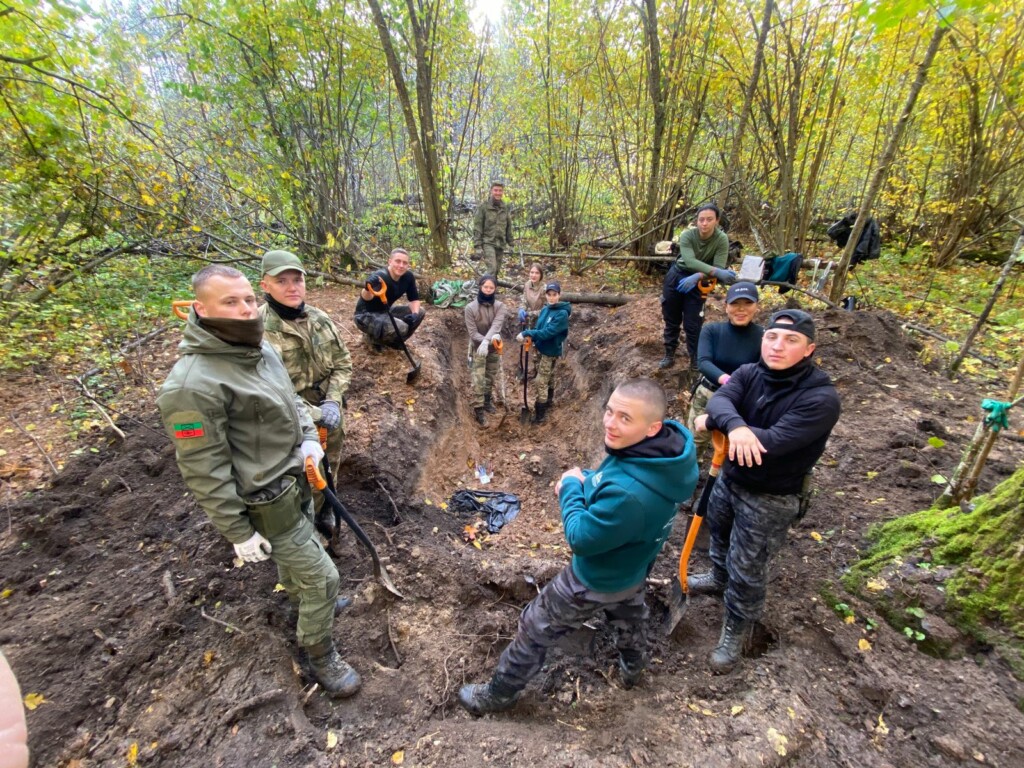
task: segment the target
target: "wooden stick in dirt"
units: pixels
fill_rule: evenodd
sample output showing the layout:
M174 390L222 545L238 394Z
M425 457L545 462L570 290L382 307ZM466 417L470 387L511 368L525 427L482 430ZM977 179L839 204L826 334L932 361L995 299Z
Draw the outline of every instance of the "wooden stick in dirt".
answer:
M272 701L285 695L285 691L280 688L275 688L256 695L236 705L225 712L221 719L221 725L225 726L233 724L238 717L249 710L256 708Z
M9 414L9 417L12 422L24 435L30 439L45 459L55 477L59 473L53 462L38 440L19 423L13 414Z
M236 626L205 613L205 609L201 607L201 616L205 619L222 626L234 632L236 632L242 635L248 635L249 633L241 629Z
M76 382L86 398L93 404L113 431L122 441L126 439L125 433L117 427L105 409L91 393L85 384L82 378L74 378Z

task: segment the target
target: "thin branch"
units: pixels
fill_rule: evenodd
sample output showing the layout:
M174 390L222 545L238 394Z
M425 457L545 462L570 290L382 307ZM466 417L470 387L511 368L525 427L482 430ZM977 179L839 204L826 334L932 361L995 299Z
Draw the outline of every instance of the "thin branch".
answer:
M19 423L13 414L9 414L10 419L21 432L33 442L36 447L46 460L49 465L53 475L57 477L58 471L53 462L38 440Z
M236 632L242 635L248 635L249 633L229 623L216 618L205 613L205 609L201 607L200 613L203 618L216 624L220 625L233 632Z

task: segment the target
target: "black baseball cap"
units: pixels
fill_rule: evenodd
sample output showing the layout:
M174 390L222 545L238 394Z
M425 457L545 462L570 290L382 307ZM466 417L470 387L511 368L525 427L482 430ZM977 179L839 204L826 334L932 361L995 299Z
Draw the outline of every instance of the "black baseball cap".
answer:
M546 284L545 289L545 293L552 291L561 294L561 287L559 281L551 281Z
M729 287L726 297L726 303L730 304L739 299L747 299L755 303L759 302L759 293L755 284L751 282L738 282Z
M776 312L772 315L765 330L777 328L796 331L803 334L813 343L815 336L815 328L812 316L807 312L797 309L787 309Z

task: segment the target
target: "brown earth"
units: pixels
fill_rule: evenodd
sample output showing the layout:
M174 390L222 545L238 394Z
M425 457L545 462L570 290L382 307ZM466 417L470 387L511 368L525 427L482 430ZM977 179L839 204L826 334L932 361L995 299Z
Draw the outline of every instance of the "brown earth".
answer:
M659 373L661 320L655 297L615 310L577 305L548 425L521 426L522 389L512 374L518 359L506 352L507 418L483 431L471 420L462 310L433 310L411 345L424 370L413 386L404 384L407 361L397 353L368 354L349 321L354 294L329 288L311 295L311 302L332 312L351 347L356 371L348 397L346 453L338 493L376 541L405 600L393 599L371 578L369 558L349 536L337 564L355 604L337 620L335 637L345 657L364 675L364 689L351 700L332 702L303 676L288 614L270 563L235 568L230 551L186 493L152 403L153 392L174 358L175 329L142 348L107 387L119 390L123 443L96 425L76 443L59 434L74 395L58 376L7 377L2 396L4 410L33 431L6 430L2 473L6 503L0 510L0 643L26 692L44 694L46 702L27 713L34 766L377 766L401 763L407 766L867 766L1024 765L1024 689L993 650L960 637L960 658L933 659L883 622L870 606L842 592L835 580L857 555L869 524L928 506L941 489L929 478L950 471L974 428L981 397L999 393L968 382L952 382L919 364L916 343L904 337L896 317L868 312L820 314L818 359L839 387L845 410L817 472L820 494L776 566L766 614L739 671L717 678L705 666L719 627L720 605L696 598L685 623L670 640L658 632L685 525L678 525L651 578L653 669L639 688L622 690L610 641L602 629L592 652L580 656L556 649L513 713L474 720L454 703L459 685L485 679L516 625L521 607L568 559L552 484L566 467L595 465L602 456L599 421L603 398L624 376L655 375L664 382L680 415L679 369ZM465 524L443 504L458 487L474 487L477 463L495 473L490 487L519 494L521 516L477 548L461 540ZM1011 473L1024 454L1019 441L1000 440L986 470L983 491ZM30 435L66 465L52 483ZM846 624L833 608L839 600L850 605L856 620ZM722 316L717 299L708 314Z

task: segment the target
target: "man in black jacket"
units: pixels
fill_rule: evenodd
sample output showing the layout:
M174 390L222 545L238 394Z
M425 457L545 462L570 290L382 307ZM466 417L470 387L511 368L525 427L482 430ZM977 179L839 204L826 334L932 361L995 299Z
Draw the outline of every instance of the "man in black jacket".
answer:
M773 315L763 334L760 362L740 366L708 402L707 413L695 420L696 430L719 430L729 437L729 455L709 500L707 518L711 533L712 571L688 578L689 589L698 594L724 594L725 616L719 641L710 658L713 672L729 672L739 660L746 633L763 612L769 563L785 542L788 529L800 516L804 480L824 452L825 444L840 415L840 398L828 375L812 362L815 333L813 318L802 310L783 310Z

